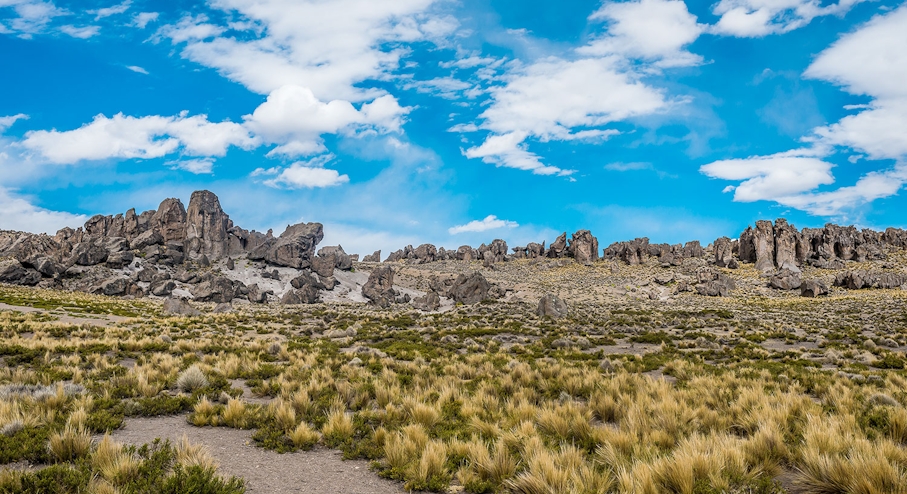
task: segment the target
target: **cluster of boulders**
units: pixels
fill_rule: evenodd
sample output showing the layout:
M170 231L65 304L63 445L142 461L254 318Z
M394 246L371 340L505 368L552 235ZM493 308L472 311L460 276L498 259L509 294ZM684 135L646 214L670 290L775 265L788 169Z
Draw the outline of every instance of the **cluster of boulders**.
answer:
M837 274L834 283L835 286L848 288L853 290L873 288L886 289L891 289L898 288L907 283L907 275L901 273L881 272L874 272L859 270L855 270Z
M393 288L394 276L393 268L389 265L383 265L373 269L367 281L363 286L361 290L362 295L371 303L380 307L387 307L395 303L410 303L413 307L425 311L434 311L440 307L442 297L447 298L458 304L472 305L483 301L502 297L506 295L505 290L487 281L485 277L479 272L473 272L469 275L461 274L455 278L441 280L437 277L432 277L429 281L429 289L425 295L413 298Z
M651 244L648 238L643 237L630 241L616 242L604 249L603 259L617 259L629 265L637 265L646 263L649 258L656 258L664 266L676 266L681 265L684 259L704 257L704 250L699 241L691 241L684 244L677 244L673 245L664 243L658 244Z

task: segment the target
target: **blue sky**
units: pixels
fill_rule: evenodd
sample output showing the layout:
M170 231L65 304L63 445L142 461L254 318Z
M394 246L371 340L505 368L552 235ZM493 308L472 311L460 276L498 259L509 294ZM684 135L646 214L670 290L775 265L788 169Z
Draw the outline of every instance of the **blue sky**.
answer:
M719 0L710 2L661 0L551 2L539 0L254 0L83 2L36 0L0 0L0 228L50 232L81 224L89 214L154 209L166 196L187 200L193 189L211 189L238 226L280 232L290 222L324 222L327 242L361 254L427 242L450 247L504 238L512 245L553 239L562 232L590 228L603 244L645 235L660 243L733 236L757 219L785 217L801 228L831 221L867 227L907 226L903 189L907 176L907 4L882 0Z

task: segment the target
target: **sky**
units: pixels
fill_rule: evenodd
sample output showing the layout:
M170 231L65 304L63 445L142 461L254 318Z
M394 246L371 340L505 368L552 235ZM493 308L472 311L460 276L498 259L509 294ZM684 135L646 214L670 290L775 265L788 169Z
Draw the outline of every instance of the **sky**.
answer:
M315 221L325 224L325 245L341 244L347 252L365 254L429 242L449 249L504 238L511 246L554 240L560 233L589 228L603 245L642 236L670 243L735 236L756 220L784 217L798 227L818 227L830 222L880 229L907 226L907 59L907 3L884 0L653 0L552 2L548 0L227 0L130 1L0 0L0 229L53 233L65 226L78 227L91 215L155 209L164 198L177 197L186 205L193 190L212 190L237 226L280 234L288 224Z

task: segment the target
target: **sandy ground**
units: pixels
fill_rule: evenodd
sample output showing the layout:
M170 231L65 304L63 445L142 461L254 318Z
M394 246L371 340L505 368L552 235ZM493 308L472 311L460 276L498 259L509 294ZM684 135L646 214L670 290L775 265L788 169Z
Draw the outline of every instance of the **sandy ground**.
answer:
M246 481L247 493L252 494L394 494L406 492L399 483L382 479L370 471L367 461L343 461L339 452L322 448L304 452L281 454L254 446L251 437L251 432L227 428L195 427L187 423L185 415L165 417L128 419L123 427L112 434L113 439L122 443L139 445L152 442L156 438L167 439L176 443L185 434L193 444L204 444L220 465L219 471L222 475L242 477Z

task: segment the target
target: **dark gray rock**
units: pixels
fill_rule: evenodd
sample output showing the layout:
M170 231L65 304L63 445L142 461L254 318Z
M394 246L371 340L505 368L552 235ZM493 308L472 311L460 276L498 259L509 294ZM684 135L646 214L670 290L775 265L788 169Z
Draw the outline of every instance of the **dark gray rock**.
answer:
M279 238L266 241L248 255L251 260L264 260L272 264L300 269L309 267L317 245L323 238L323 225L319 223L307 223L288 226Z
M335 269L335 258L334 254L329 254L325 257L320 254L312 258L311 265L311 269L321 277L332 277Z
M71 256L75 264L83 266L91 266L103 263L108 259L109 253L105 248L90 241L85 241L74 246Z
M173 291L176 287L175 283L171 280L162 280L154 282L150 286L150 291L153 295L162 297L169 296Z
M559 258L567 256L567 245L566 232L564 232L551 244L547 252L547 257L552 258Z
M237 297L239 287L232 280L218 276L202 282L195 286L190 291L194 300L202 302L226 303Z
M713 248L715 256L715 264L720 267L728 267L732 260L734 260L732 249L732 241L727 237L722 237L715 240L713 244Z
M197 316L201 315L201 312L194 308L186 300L170 298L165 300L163 306L164 313L175 315L192 316Z
M17 261L8 261L4 263L0 263L0 283L5 283L28 286L33 286L37 284L41 281L41 275L38 271L24 267Z
M309 285L305 285L299 289L289 290L281 299L281 304L288 305L311 304L319 303L320 292L313 286Z
M215 306L212 312L216 314L223 314L233 312L233 308L232 304L228 303L220 303Z
M460 274L450 287L449 296L457 303L461 303L469 305L478 303L491 297L489 293L491 286L482 274L478 272L474 272L469 275Z
M106 262L106 266L112 269L121 269L131 264L135 257L135 255L130 251L113 252L109 255Z
M565 301L552 294L547 294L540 299L536 312L536 315L543 317L550 317L554 319L559 319L568 316L568 307Z
M362 260L362 262L381 262L381 250L376 250L373 254L364 256Z
M250 302L255 303L266 303L268 299L268 295L273 295L273 290L261 290L257 284L254 284L248 287L248 293L247 297Z
M118 277L103 281L100 286L98 292L104 295L111 296L118 296L127 294L130 287L129 279Z
M228 257L226 263L226 268L231 271L235 269L235 263L232 257Z
M598 246L598 242L597 238L593 236L589 230L579 230L573 234L570 243L568 250L568 254L575 259L576 262L585 265L590 265L599 259Z
M826 295L829 293L829 289L825 283L819 280L807 280L801 284L801 297L809 297L813 298Z
M187 214L183 205L179 199L173 198L168 198L161 202L158 208L149 220L152 229L161 235L164 243L175 241L182 242L186 236L186 222Z
M414 308L424 311L434 311L439 309L441 303L439 294L433 291L431 291L420 297L417 297L412 300L412 304Z
M134 250L142 250L152 245L162 245L164 242L164 238L158 231L152 230L148 230L135 237L130 243L130 248Z
M364 297L374 304L384 308L388 307L395 299L393 287L394 270L389 266L382 266L374 269L370 274L368 280L362 288L361 292Z
M40 273L43 277L54 278L63 274L66 270L66 266L59 263L48 257L39 255L22 262L23 267L34 269Z
M770 280L770 287L780 290L792 290L800 288L801 284L801 279L799 271L793 271L787 268L783 268L777 273L772 276Z

